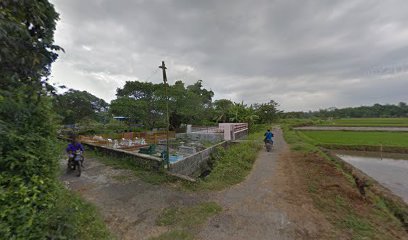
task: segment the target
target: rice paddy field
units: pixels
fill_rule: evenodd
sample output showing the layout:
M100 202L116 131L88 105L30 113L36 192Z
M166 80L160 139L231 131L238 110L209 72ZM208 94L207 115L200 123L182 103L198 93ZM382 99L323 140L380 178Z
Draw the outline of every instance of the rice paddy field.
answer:
M343 119L324 120L317 124L317 125L324 126L349 126L364 127L362 126L371 127L408 127L408 118L345 118Z
M348 145L367 145L378 146L382 145L387 146L391 146L408 148L408 132L364 132L354 131L356 132L348 131L298 131L298 134L305 139L313 143L318 144L325 144Z

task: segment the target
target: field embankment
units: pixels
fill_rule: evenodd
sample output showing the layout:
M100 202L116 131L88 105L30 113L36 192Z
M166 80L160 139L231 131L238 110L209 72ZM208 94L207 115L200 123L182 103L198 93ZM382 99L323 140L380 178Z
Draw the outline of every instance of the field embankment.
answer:
M396 204L376 192L372 191L368 188L364 197L358 191L355 181L351 172L344 169L340 163L320 150L318 146L324 144L331 144L341 146L347 146L342 144L348 143L351 146L359 146L364 138L369 135L368 140L371 146L377 146L386 138L391 146L405 148L406 144L401 142L405 135L383 134L374 133L362 136L360 132L349 135L342 135L350 132L337 132L333 137L333 131L327 132L300 132L292 130L287 124L284 128L286 141L290 144L292 149L297 156L295 165L299 168L298 172L304 180L304 184L313 200L314 204L338 230L346 234L346 239L406 239L407 235L406 220L405 215L408 209L406 205L402 205Z
M378 151L402 153L408 153L408 132L362 132L358 131L354 132L346 131L296 131L296 134L304 140L314 145L326 148L335 149L369 151Z

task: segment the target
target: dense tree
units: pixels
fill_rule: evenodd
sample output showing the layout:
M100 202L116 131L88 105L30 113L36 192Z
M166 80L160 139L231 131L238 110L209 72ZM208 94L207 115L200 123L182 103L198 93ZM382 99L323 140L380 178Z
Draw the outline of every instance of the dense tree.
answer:
M53 191L55 184L57 163L53 148L55 140L55 130L52 119L51 102L47 96L47 90L51 89L47 82L51 64L57 57L55 50L60 49L53 44L53 34L58 16L53 7L47 0L27 1L1 0L0 5L0 146L0 236L4 239L46 239L46 232L47 220L46 211L53 207L54 200Z
M165 122L165 103L164 84L154 84L149 82L127 81L123 88L117 88L117 99L111 102L111 113L117 116L122 116L134 119L140 119L141 123L150 128L160 126L164 126Z
M395 105L389 104L382 105L377 103L372 106L349 107L345 108L336 108L334 107L326 109L322 109L318 111L310 112L291 112L283 114L283 117L288 118L294 117L299 118L308 118L312 117L327 118L363 118L386 117L408 117L408 108L406 102L401 102Z
M271 100L267 103L265 103L258 105L257 103L254 107L259 118L259 122L262 123L270 123L277 119L278 119L279 115L281 112L278 108L279 104L273 100Z
M202 80L198 80L197 82L192 85L187 86L186 91L186 99L179 105L174 105L174 108L178 108L180 105L184 109L183 114L184 123L199 124L201 123L210 116L212 108L212 98L214 95L213 91L203 88L202 84ZM169 94L174 94L173 91Z
M62 123L67 124L74 124L86 119L91 120L100 121L102 122L107 121L108 116L106 114L108 110L108 104L104 100L97 97L85 91L81 91L70 89L70 90L62 94L54 96L54 108L57 113L62 117Z
M166 115L166 101L165 88L163 84L156 84L145 82L132 81L126 83L124 87L117 90L117 98L111 102L111 114L118 115L140 120L147 128L165 126ZM169 86L168 93L169 107L170 127L174 129L180 126L181 123L196 123L200 122L207 117L211 107L213 92L207 90L202 87L202 81L198 80L195 84L185 87L183 81L176 81L174 85Z
M382 105L377 103L372 106L348 107L339 109L335 108L323 109L315 112L311 112L307 117L315 116L313 117L328 118L356 118L387 117L408 117L408 108L404 102L401 102L397 105L388 104Z
M217 122L228 122L229 120L229 115L234 104L231 100L224 99L221 99L214 101L213 108L214 106L214 115L215 113L214 120Z

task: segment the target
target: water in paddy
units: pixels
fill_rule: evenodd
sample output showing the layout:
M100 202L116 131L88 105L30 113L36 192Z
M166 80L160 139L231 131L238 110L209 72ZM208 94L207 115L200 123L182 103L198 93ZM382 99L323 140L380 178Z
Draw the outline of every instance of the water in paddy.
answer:
M400 196L408 204L408 160L394 158L390 158L386 157L381 159L380 157L365 156L361 156L338 154L339 157L350 164L359 169L377 181L385 187L391 190L394 194Z

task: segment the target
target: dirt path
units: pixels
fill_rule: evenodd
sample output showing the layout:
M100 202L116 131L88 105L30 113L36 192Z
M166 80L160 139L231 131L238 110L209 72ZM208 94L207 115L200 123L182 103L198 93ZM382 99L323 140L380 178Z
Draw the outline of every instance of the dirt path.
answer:
M268 154L265 150L261 150L251 173L245 181L224 191L213 193L187 193L178 191L169 186L159 186L146 183L133 176L130 171L113 169L100 163L93 159L87 159L87 165L82 176L78 178L73 175L64 174L61 178L72 190L80 193L84 198L93 203L99 208L106 222L113 233L120 239L147 239L152 236L157 236L167 231L167 227L159 227L155 225L155 220L162 209L170 206L181 205L188 206L207 201L215 201L223 207L223 212L210 220L208 224L201 229L196 237L203 240L222 239L320 239L328 239L332 237L331 225L313 208L312 203L301 187L296 168L291 161L291 155L279 129L274 129L275 145L273 151Z
M200 239L232 239L236 240L241 239L326 239L330 237L330 233L331 226L313 207L311 201L300 188L299 178L297 176L296 171L290 160L290 156L287 144L283 140L281 129L274 129L275 141L273 152L268 152L262 150L259 154L253 169L251 173L245 181L231 188L216 194L215 199L224 209L223 212L211 220L209 224L203 229L199 235Z
M208 194L193 194L177 191L170 187L150 184L142 181L136 177L128 170L114 169L101 163L94 159L86 159L86 165L81 177L76 177L74 173L61 175L61 179L69 189L79 193L83 197L97 206L110 230L119 239L132 240L147 239L153 236L157 236L164 232L168 231L167 227L156 226L155 221L160 212L165 208L176 205L185 205L183 206L195 205L204 201L208 201Z

